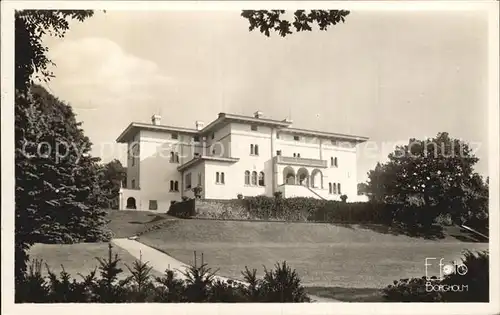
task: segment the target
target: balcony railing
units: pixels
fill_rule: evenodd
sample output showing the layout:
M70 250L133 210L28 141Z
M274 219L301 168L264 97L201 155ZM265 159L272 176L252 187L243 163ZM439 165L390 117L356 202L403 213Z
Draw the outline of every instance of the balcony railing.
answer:
M284 164L297 165L314 167L327 168L329 163L325 160L315 159L306 158L294 157L287 157L278 155L274 157L274 162L278 164Z

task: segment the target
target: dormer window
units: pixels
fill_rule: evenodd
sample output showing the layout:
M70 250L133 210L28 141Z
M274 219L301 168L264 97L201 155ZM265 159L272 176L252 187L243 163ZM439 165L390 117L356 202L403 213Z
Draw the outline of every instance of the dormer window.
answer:
M253 131L257 131L258 130L258 126L256 125L251 125L251 130Z
M294 136L294 140L296 141L300 141L300 137L298 136Z

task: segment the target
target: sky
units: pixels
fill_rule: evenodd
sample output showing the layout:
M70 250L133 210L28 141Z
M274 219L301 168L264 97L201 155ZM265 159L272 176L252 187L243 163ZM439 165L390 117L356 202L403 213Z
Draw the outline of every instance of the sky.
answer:
M487 176L488 134L488 45L488 21L485 12L462 11L446 12L352 11L346 21L325 31L298 33L282 38L273 33L269 38L258 32L248 32L248 21L241 17L239 11L107 11L98 13L82 23L73 21L64 39L46 38L44 42L49 49L49 55L56 65L53 70L55 77L46 85L52 93L72 106L87 135L94 144L93 153L105 162L115 158L126 161L125 147L114 142L131 121L150 123L152 114L162 114L162 124L193 128L197 119L209 123L221 112L249 115L260 109L267 118L279 119L292 118L294 127L370 137L368 143L360 145L357 159L359 183L365 181L367 172L379 161L385 161L394 144L407 143L409 138L433 137L439 132L448 132L451 136L471 143L480 159L475 171Z

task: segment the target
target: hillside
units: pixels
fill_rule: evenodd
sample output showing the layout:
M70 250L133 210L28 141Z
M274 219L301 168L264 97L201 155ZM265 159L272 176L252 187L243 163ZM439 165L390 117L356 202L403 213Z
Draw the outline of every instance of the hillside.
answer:
M342 226L330 224L310 223L254 222L235 221L192 220L176 220L168 222L161 229L146 233L139 238L141 242L165 252L186 263L193 263L194 251L204 254L204 259L213 269L220 269L219 274L228 277L241 279L241 272L247 265L250 269L255 268L262 274L263 266L270 268L278 261L286 261L299 272L307 286L329 286L371 288L382 287L399 278L418 277L425 275L425 258L430 257L444 258L448 261L460 258L462 250L487 250L488 244L462 242L450 235L441 240L426 240L399 235L374 230L357 226Z

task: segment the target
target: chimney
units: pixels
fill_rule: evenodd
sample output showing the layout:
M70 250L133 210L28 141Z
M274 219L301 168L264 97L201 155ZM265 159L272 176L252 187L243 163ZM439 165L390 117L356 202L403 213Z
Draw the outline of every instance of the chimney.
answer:
M293 122L290 118L286 118L282 121L286 123L287 123L291 125Z
M257 118L261 118L263 114L261 111L257 111L254 113L254 117Z
M198 130L202 130L204 126L204 122L200 121L196 121L195 123L197 131Z
M161 116L156 114L154 114L151 119L152 120L152 124L155 125L160 125L161 121Z

